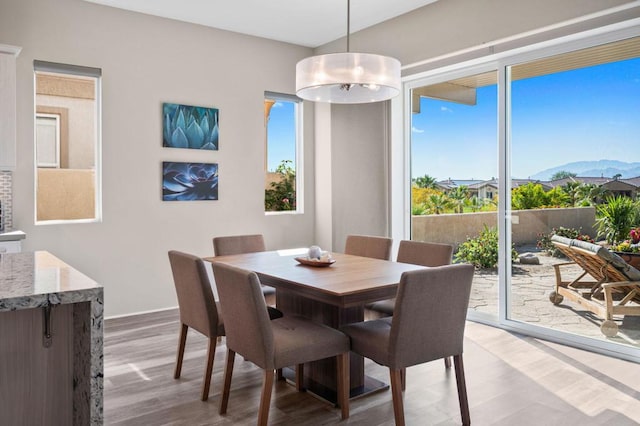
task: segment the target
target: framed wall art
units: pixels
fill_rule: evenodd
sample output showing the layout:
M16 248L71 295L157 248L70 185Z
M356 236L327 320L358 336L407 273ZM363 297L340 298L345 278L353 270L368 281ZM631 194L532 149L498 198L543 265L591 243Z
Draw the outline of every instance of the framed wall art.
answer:
M218 150L219 142L219 110L215 108L202 107L168 103L163 103L163 147L209 150Z
M185 201L208 200L218 200L218 163L166 162L162 162L163 196L163 201Z

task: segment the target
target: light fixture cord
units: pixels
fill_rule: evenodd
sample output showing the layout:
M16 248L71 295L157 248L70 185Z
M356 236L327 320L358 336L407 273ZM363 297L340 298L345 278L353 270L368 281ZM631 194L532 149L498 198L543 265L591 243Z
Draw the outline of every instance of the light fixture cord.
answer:
M350 0L347 0L347 54L350 50Z

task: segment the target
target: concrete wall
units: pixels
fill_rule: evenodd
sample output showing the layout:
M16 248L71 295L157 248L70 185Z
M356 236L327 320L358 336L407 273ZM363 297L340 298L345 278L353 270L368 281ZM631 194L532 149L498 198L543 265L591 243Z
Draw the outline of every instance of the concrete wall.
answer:
M595 232L593 227L595 223L595 208L591 207L583 208L539 209L513 211L512 218L512 241L515 245L530 244L535 244L540 234L548 234L554 228L561 227L582 229L582 232L595 237ZM497 212L482 212L480 213L448 214L417 216L412 217L412 240L446 243L453 244L457 246L469 237L474 237L482 230L484 225L491 228L497 226Z

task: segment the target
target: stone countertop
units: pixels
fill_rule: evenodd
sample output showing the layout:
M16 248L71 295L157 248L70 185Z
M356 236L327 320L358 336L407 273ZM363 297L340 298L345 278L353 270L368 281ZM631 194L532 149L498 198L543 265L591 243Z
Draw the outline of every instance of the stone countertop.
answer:
M24 232L20 231L12 231L10 232L6 232L0 233L0 242L7 241L16 241L21 240L26 238L26 234Z
M73 332L74 338L73 349L73 424L92 425L103 425L103 378L104 374L103 353L103 287L85 275L46 251L36 252L7 253L0 255L0 312L9 314L8 311L46 307L64 304L75 304L73 314Z
M62 303L72 303L102 299L103 288L93 280L46 251L38 251L36 252L8 253L0 255L0 311L29 308Z

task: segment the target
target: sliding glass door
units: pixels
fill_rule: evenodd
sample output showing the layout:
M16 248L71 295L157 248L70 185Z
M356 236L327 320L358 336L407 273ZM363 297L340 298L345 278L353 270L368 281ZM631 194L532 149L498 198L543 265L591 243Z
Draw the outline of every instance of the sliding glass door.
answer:
M497 115L497 71L489 70L462 77L422 85L412 89L411 142L411 240L452 244L457 248L454 260L477 262L481 268L475 276L470 306L473 311L497 321L498 316L497 219L497 162L498 158Z
M515 330L640 361L640 284L607 285L603 283L637 279L624 265L640 266L640 118L640 28L627 28L616 32L533 48L427 73L407 82L405 109L406 143L409 149L405 187L410 196L410 219L406 220L413 240L453 244L455 262L469 262L477 265L468 317ZM616 252L626 261L614 268Z
M512 268L510 294L510 319L593 339L640 347L640 294L621 304L627 309L626 315L614 315L610 322L605 322L607 300L598 281L616 281L601 260L601 245L612 251L633 249L620 243L631 240L630 231L640 225L640 207L637 196L640 184L640 151L638 147L640 122L640 38L632 38L524 62L507 67L510 89L512 240L522 257ZM577 259L570 259L572 252L553 244L552 235L585 241ZM614 294L613 305L618 305L634 286ZM635 255L623 255L635 261Z

